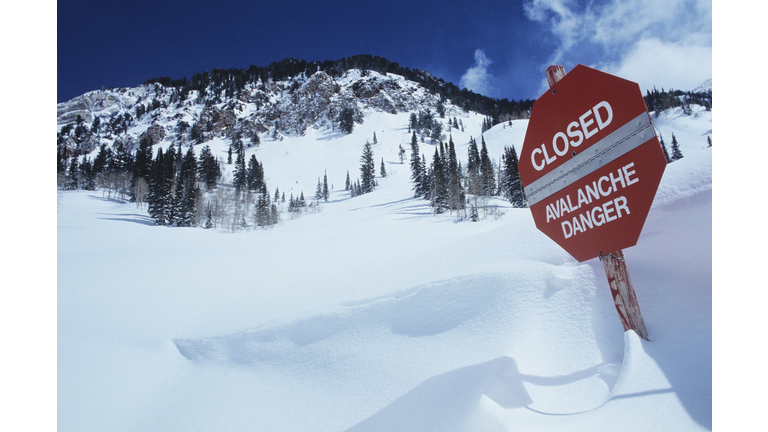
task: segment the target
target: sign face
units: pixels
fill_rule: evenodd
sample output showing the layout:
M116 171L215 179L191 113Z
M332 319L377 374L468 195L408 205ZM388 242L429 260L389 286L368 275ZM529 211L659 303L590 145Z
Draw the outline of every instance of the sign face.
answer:
M536 226L580 262L636 245L667 163L654 129L638 84L579 64L534 103L519 161L519 172Z

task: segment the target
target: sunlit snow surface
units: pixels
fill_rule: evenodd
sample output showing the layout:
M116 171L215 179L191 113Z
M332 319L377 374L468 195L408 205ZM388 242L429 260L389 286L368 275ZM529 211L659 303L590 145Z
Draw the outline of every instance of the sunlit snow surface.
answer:
M412 198L408 162L411 138L406 129L407 115L372 114L348 137L321 130L252 149L265 167L269 188L312 197L317 180L326 171L334 190L319 212L285 220L273 229L232 233L194 228L155 227L143 209L106 198L101 191L61 192L58 207L58 430L63 431L198 431L221 430L296 431L522 431L710 430L712 422L712 149L706 147L706 135L711 133L711 112L689 117L674 110L652 120L668 146L674 131L685 157L668 166L638 245L624 251L651 342L622 330L600 262L596 259L580 264L535 228L529 210L505 207L502 217L458 224L450 214L433 216L426 201ZM373 193L351 199L343 189L346 172L357 178L362 145L377 134L374 156L378 167L383 157L389 174ZM504 146L521 147L527 121L514 121L512 126L498 125L484 135L491 156L498 162ZM479 139L480 116L465 117L467 132L453 131L457 154L465 166L469 135ZM409 151L404 165L398 161L398 144ZM430 161L435 147L421 143L421 150ZM222 139L211 147L223 153L228 143Z

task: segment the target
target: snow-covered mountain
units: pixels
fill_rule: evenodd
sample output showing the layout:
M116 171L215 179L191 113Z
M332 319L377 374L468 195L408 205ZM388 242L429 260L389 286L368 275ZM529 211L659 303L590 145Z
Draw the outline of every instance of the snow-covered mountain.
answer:
M712 79L710 78L703 83L692 90L695 93L705 93L712 90Z
M383 76L374 71L367 71L363 77L360 70L350 70L337 80L324 72L317 72L308 77L304 74L290 79L246 84L237 95L228 97L223 93L211 98L200 96L198 91L192 91L184 100L180 100L178 92L159 83L147 84L134 88L96 90L57 105L57 123L61 126L75 123L78 116L89 126L97 116L104 125L116 117L128 114L136 118L135 109L142 104L152 110L147 113L150 119L136 119L136 133L142 129L137 125L147 123L160 124L166 127L169 139L173 138L176 131L175 124L182 121L207 132L216 132L205 137L230 136L236 132L247 133L277 131L286 135L303 135L309 127L322 128L335 122L338 114L344 107L353 109L358 122L362 121L362 112L367 109L395 114L401 112L430 109L435 111L440 98L413 82L396 75ZM205 130L207 121L214 121L215 131Z
M58 431L122 430L407 431L521 431L712 430L712 153L707 138L712 136L712 111L695 105L690 116L680 107L653 114L654 128L669 146L673 133L685 157L668 165L638 245L624 251L651 341L623 332L599 259L579 263L536 229L529 211L498 197L490 198L479 222L459 222L456 213L433 214L429 201L413 197L410 167L410 114L445 109L443 133L454 141L458 158L466 168L470 138L483 139L496 167L506 146L520 152L528 123L527 119L504 120L484 132L486 115L469 111L402 77L352 69L336 79L324 73L255 85L235 96L200 104L194 91L182 99L160 84L92 92L58 106L59 128L72 124L67 145L93 159L100 145L130 144L134 150L142 137L152 139L154 152L178 144L199 154L206 144L223 164L222 191L232 180L234 167L224 162L234 134L258 134L261 142L244 150L263 163L268 190L311 197L324 174L330 186L330 198L299 217L288 216L287 204L278 202L283 221L270 229L230 225L216 229L158 227L138 205L113 198L105 190L60 191L57 218L57 360ZM362 150L373 137L378 185L373 192L353 197L344 188L346 175L359 176ZM84 145L75 138L78 114L88 128L99 117L98 141ZM352 108L356 121L351 134L339 130L338 113ZM428 136L418 142L428 161L439 147ZM409 151L402 163L400 147Z

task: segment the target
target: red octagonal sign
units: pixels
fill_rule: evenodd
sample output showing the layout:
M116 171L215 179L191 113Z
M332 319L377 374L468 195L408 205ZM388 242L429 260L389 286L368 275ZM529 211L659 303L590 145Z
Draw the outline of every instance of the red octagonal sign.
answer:
M533 107L519 161L519 171L529 205L537 228L556 242L580 262L636 245L667 163L654 129L638 84L579 64L537 100Z

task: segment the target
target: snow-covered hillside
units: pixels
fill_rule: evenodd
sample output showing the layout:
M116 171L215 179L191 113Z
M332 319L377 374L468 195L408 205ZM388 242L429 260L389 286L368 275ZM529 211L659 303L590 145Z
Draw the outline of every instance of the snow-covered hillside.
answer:
M711 112L696 109L691 117L674 108L652 119L668 146L673 132L685 157L668 165L638 245L624 251L651 341L623 331L599 260L579 263L536 229L528 209L513 208L500 199L493 202L502 209L478 222L457 222L454 214L433 215L428 201L413 198L408 158L400 164L399 145L409 151L408 112L363 109L364 121L348 135L324 126L246 149L263 163L270 190L312 196L319 178L327 172L331 195L316 211L270 228L237 232L155 226L144 208L106 198L102 191L61 191L57 208L58 355L57 360L58 431L189 431L220 430L299 431L521 431L711 430L712 424L712 191ZM344 189L346 172L357 178L363 144L378 141L373 150L377 168L383 158L388 174L373 192L353 198ZM521 148L528 120L512 120L484 133L490 155L497 164L505 146ZM459 159L466 163L469 137L480 138L482 115L453 111L466 127L451 132ZM208 142L219 157L225 155L230 140L220 136ZM435 152L434 145L419 143L427 159ZM231 166L225 165L225 178L231 178Z

